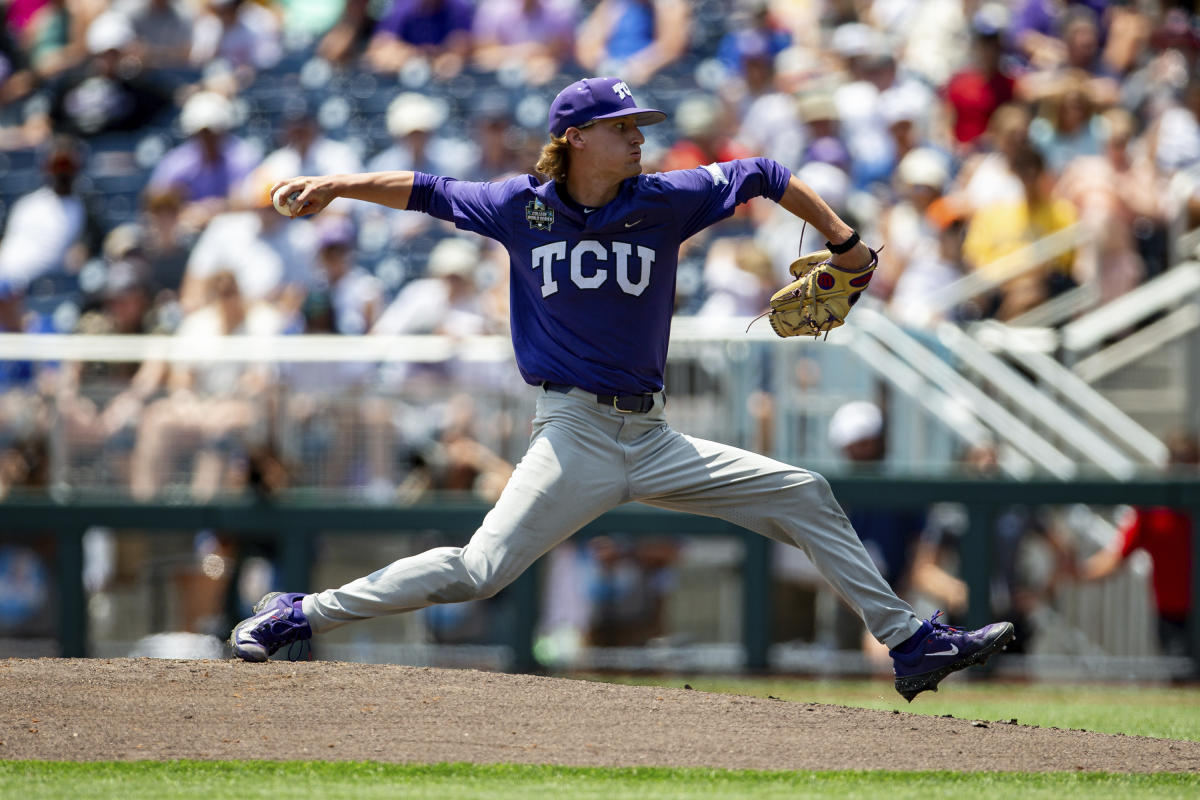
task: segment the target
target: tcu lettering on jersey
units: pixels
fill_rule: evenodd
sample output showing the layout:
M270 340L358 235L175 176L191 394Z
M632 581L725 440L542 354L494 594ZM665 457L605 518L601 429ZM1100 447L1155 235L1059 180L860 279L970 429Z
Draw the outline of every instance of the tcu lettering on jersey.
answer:
M581 289L597 289L604 285L609 276L609 269L598 265L609 261L609 251L601 242L593 240L582 240L572 248L569 255L570 279L575 286ZM629 263L633 250L633 244L615 241L610 244L615 257L616 280L622 292L634 296L640 296L649 284L652 266L655 259L655 251L649 247L637 246L637 254L640 264L638 280L634 282L631 277ZM558 292L559 284L555 277L554 264L568 260L566 241L558 241L534 248L531 253L531 265L534 270L542 270L542 297L548 297Z

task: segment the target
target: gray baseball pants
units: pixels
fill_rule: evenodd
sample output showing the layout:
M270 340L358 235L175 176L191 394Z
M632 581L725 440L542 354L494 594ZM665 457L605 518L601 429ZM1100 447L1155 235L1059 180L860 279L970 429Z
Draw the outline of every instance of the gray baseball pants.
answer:
M629 501L724 519L770 538L803 549L843 600L861 616L872 636L893 648L918 630L921 622L881 577L822 476L745 450L676 433L665 420L663 394L656 395L652 410L643 414L624 413L603 405L585 391L573 388L569 394L542 390L537 401L531 444L496 503L465 547L442 547L402 559L339 588L305 596L301 606L314 632L324 632L356 620L415 610L437 603L458 602L490 597L514 580L537 559L602 513Z

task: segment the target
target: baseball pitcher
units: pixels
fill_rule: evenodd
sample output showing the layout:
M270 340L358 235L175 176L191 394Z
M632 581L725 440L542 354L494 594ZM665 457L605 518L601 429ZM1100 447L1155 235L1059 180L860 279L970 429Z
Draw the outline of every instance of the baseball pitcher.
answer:
M465 547L442 547L399 560L344 586L311 594L272 592L230 635L234 654L247 661L264 661L283 646L359 620L492 596L558 543L601 514L629 501L724 519L805 551L844 601L861 616L871 634L891 649L897 690L909 700L954 671L982 662L1013 639L1013 625L1002 621L971 632L917 617L881 577L821 475L750 452L674 431L666 419L663 378L673 309L679 244L754 197L767 197L815 227L828 239L827 250L792 265L796 280L773 298L771 324L779 335L819 335L840 324L875 270L876 256L813 190L774 160L751 158L658 174L642 174L643 127L665 120L663 111L638 106L627 83L615 78L588 78L565 87L550 105L549 134L536 168L550 180L524 176L483 184L409 171L293 178L272 187L273 201L284 215L314 215L338 197L426 213L503 243L511 258L511 329L516 361L524 381L540 388L529 447L494 506Z

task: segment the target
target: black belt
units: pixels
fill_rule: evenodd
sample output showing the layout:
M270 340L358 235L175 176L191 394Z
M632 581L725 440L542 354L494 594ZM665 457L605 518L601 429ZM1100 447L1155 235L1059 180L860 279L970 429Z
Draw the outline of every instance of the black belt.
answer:
M622 413L646 413L652 410L654 403L654 393L641 394L612 395L598 394L594 395L598 403L605 406L609 406ZM545 390L560 393L568 393L575 387L569 384L563 384L546 381L541 384Z

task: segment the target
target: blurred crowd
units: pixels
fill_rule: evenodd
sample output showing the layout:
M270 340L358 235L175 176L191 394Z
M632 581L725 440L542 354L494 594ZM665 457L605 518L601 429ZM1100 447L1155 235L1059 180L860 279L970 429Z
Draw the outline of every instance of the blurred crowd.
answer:
M1200 223L1200 28L1194 6L1181 2L908 0L599 0L10 0L0 31L0 332L214 336L233 334L503 334L507 328L507 257L492 244L424 216L341 201L313 220L287 220L272 210L266 188L283 176L407 168L479 181L530 171L545 135L547 103L559 87L583 74L620 74L647 104L671 110L669 122L646 130L645 168L665 171L758 154L777 159L813 186L872 243L884 245L872 292L907 326L990 317L1013 322L1059 293L1087 286L1102 303L1171 267L1175 235ZM70 452L103 456L95 480L153 498L182 470L198 498L232 487L298 484L365 488L382 499L452 485L494 494L508 472L506 437L518 425L486 394L517 392L504 378L421 364L188 365L147 360L137 363L0 363L0 489L57 479L44 462L51 416ZM797 252L820 248L822 237L771 203L757 201L685 245L678 282L680 315L749 316L761 312ZM429 408L439 386L461 385L465 374L489 387ZM364 389L386 387L424 398L409 409ZM983 292L955 293L956 280L973 272L986 278Z
M32 0L8 0L0 37L0 333L166 334L200 342L231 334L504 334L507 329L507 256L493 244L423 216L341 201L313 220L287 220L272 210L266 188L296 174L411 169L478 181L531 171L544 140L548 102L560 87L584 75L620 75L648 105L671 111L668 122L646 129L646 170L682 169L750 155L772 156L809 183L883 253L871 292L905 326L993 318L1021 325L1045 300L1086 288L1093 306L1120 295L1178 263L1177 235L1200 225L1200 22L1195 4L1168 0ZM378 502L406 502L431 489L466 490L494 499L527 438L515 369L496 373L478 362L178 363L147 358L131 361L0 361L0 492L59 484L116 490L144 500L180 492L193 500L243 490L267 499L290 485L358 491ZM678 277L678 314L746 318L762 311L796 254L820 248L823 237L771 203L757 201L685 245ZM560 608L563 624L601 645L639 644L659 636L680 543L614 538L559 552L555 572L584 601ZM860 533L896 586L961 611L967 591L947 562L963 523L953 507L909 517L851 509ZM1070 574L1098 580L1153 534L1170 561L1182 524L1141 511L1118 543ZM1021 617L1039 591L1016 577L1008 551L996 557L1000 606ZM1008 509L998 523L998 548L1035 536L1058 548L1052 529L1023 509ZM849 436L864 426L862 406L830 428L851 463L885 457ZM1158 599L1166 651L1178 612L1166 588ZM468 614L434 624L446 642L471 628ZM956 290L973 274L976 291Z

